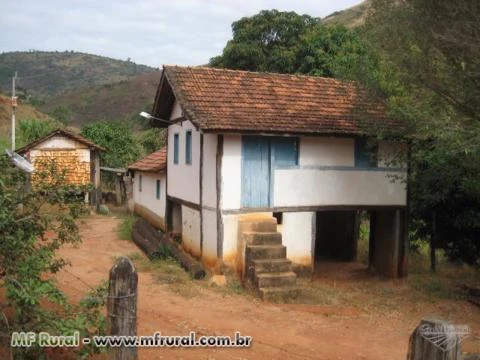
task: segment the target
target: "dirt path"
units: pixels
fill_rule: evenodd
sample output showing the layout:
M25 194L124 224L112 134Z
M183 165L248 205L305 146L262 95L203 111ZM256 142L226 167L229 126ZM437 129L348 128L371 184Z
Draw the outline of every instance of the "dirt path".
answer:
M165 335L184 335L193 330L202 335L232 335L236 331L253 337L253 346L247 349L168 349L160 348L139 350L140 359L277 359L405 359L409 335L418 320L398 311L385 315L375 315L349 308L308 305L278 305L263 303L244 295L227 295L202 287L193 297L186 297L172 291L168 286L155 280L150 272L139 272L138 335L149 335L159 330ZM139 252L133 242L118 240L116 230L120 220L110 217L95 217L87 219L81 226L83 242L79 248L70 247L62 250L62 255L70 260L73 265L57 275L59 285L72 299L79 300L88 290L87 285L95 286L107 278L115 257Z

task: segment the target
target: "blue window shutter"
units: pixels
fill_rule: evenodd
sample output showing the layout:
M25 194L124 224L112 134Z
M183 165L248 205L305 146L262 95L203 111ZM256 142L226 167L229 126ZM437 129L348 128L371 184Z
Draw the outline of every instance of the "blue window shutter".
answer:
M174 149L173 160L174 164L178 164L179 156L179 134L174 134Z
M156 199L160 199L161 182L160 180L156 180Z
M298 138L284 137L286 138L276 138L272 139L272 143L274 152L274 156L275 166L294 166L298 165Z
M354 155L355 159L355 167L364 168L373 168L377 166L376 161L376 149L368 146L366 138L355 138L355 151Z
M186 133L185 152L185 163L187 164L191 164L192 162L192 131L190 130L189 129Z

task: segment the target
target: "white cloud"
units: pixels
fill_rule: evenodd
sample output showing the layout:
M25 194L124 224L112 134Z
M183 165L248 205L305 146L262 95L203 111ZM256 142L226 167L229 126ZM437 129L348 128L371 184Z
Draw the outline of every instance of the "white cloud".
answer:
M300 13L318 17L323 17L333 12L358 4L361 0L318 1L300 0L242 0L114 0L49 0L45 1L29 0L15 1L2 3L2 15L0 19L0 32L5 35L0 38L0 52L35 49L40 50L74 50L123 59L131 58L135 62L157 67L161 64L195 65L208 63L209 58L219 54L227 41L231 36L231 23L245 16L250 16L264 9L275 9Z

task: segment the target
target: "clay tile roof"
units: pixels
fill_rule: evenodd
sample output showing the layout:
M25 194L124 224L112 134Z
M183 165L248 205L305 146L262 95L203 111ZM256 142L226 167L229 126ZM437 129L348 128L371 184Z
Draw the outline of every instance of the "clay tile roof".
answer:
M160 150L152 153L143 158L128 166L128 169L133 170L148 172L158 172L165 171L167 167L167 149L168 148L164 147Z
M21 154L26 152L33 148L37 145L45 141L54 136L59 135L67 137L75 140L93 149L101 151L106 151L106 149L100 146L80 135L71 131L64 129L56 129L43 137L36 140L28 144L23 147L16 150L17 153Z
M361 134L362 121L393 130L398 124L386 118L384 107L368 98L354 82L348 82L330 78L254 72L197 67L164 66L164 74L184 112L186 118L205 131L224 131L288 133L345 134ZM155 108L163 106L155 104Z

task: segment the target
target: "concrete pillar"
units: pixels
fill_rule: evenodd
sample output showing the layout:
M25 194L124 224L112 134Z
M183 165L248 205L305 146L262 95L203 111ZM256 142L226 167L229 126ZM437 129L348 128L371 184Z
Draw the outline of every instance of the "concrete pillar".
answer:
M381 211L375 211L371 228L374 244L371 245L374 247L374 267L376 272L381 275L394 278L401 276L403 272L399 262L407 255L403 252L404 242L404 210L383 210Z

